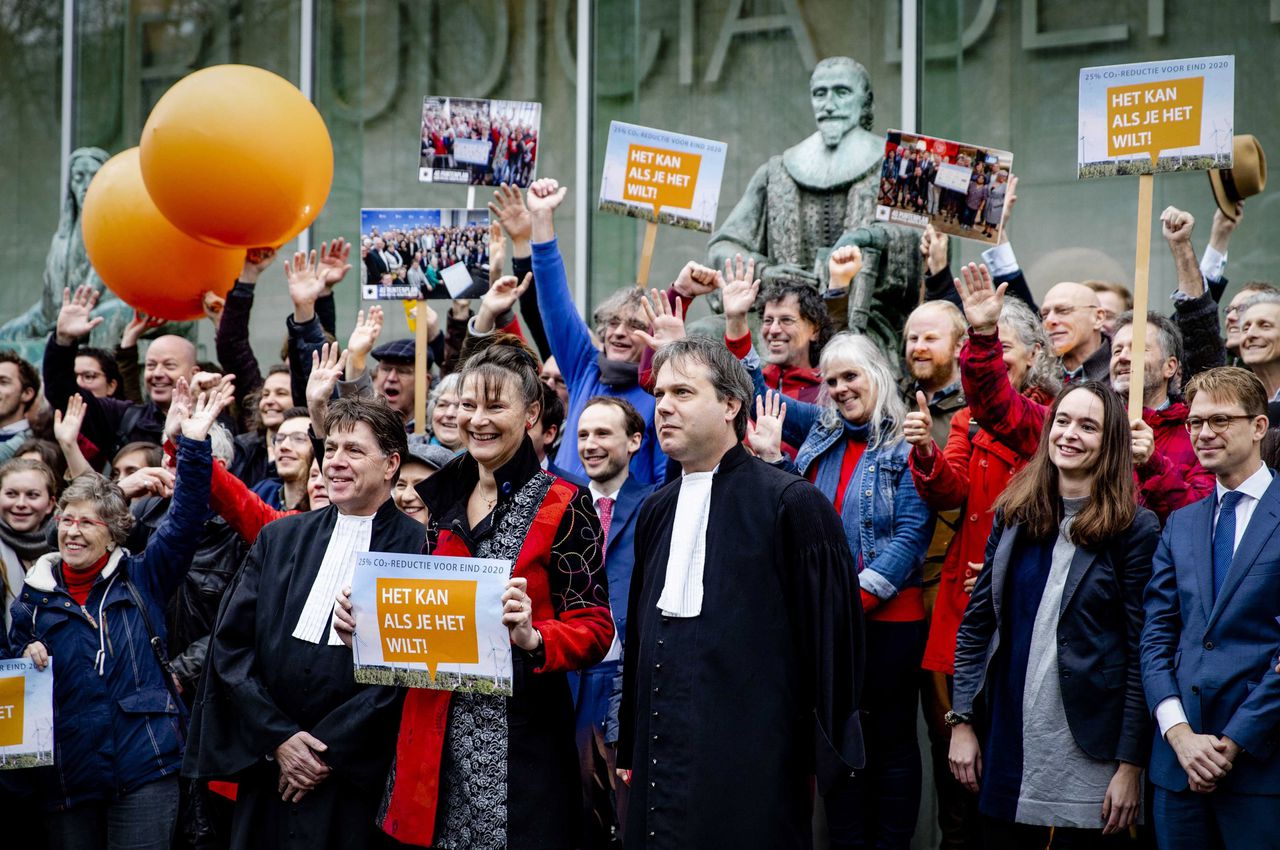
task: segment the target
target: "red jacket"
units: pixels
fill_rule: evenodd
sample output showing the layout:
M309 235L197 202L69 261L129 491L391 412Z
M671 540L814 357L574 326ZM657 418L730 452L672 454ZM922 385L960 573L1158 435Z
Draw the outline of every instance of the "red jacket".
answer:
M980 426L1017 455L1029 458L1035 453L1049 408L1049 403L1020 394L1009 381L1007 369L1003 361L1003 351L997 334L978 334L971 329L959 355L962 384L966 399L970 401L971 416ZM977 399L985 400L982 405L973 406Z
M994 438L991 433L973 426L969 407L965 407L953 415L945 451L935 445L933 455L926 457L915 447L909 455L909 464L916 489L928 507L937 512L962 509L959 523L945 555L927 643L921 665L923 669L953 674L956 636L970 596L963 589L968 563L983 563L986 545L993 523L992 505L1005 488L1014 474L1024 466L1031 456L1018 454ZM1034 387L1029 400L1040 402L1046 397Z
M1194 452L1190 436L1184 428L1189 406L1182 402L1173 402L1160 411L1144 408L1143 419L1154 430L1155 450L1147 462L1135 468L1139 492L1139 503L1156 513L1162 525L1170 513L1214 492L1215 476L1201 466Z

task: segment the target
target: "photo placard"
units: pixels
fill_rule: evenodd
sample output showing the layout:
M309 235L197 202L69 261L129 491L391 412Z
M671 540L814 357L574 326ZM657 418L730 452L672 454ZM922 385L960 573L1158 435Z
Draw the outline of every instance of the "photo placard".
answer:
M939 232L989 243L998 241L1013 159L1011 152L992 147L891 130L887 133L876 211L876 220L922 228L931 225Z
M427 209L365 209L361 211L361 254L365 270L361 295L364 301L469 298L481 297L487 290L489 269L489 213L487 209L431 208Z
M428 96L423 99L418 178L420 182L466 185L496 185L506 183L526 189L535 179L542 104L535 102Z

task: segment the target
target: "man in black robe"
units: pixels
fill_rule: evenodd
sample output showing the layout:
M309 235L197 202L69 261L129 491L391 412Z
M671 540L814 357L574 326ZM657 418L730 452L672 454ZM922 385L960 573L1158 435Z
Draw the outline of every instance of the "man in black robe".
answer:
M384 790L399 725L401 694L394 688L355 684L352 653L331 631L332 608L338 591L349 583L358 551L420 553L424 527L398 510L390 496L408 448L401 418L381 401L349 397L331 404L323 426L327 434L322 465L332 506L280 519L263 527L228 595L211 639L206 676L194 710L184 772L201 779L228 779L239 783L230 839L232 848L365 848L396 844L376 829L375 818Z
M748 455L742 445L753 388L743 367L720 343L693 337L662 348L654 361L657 431L664 452L682 465L683 476L648 498L638 519L624 661L624 685L618 767L631 769L625 844L628 848L732 847L738 850L811 849L811 776L816 775L820 792L864 763L857 709L862 665L862 614L854 567L842 526L833 506L811 484Z

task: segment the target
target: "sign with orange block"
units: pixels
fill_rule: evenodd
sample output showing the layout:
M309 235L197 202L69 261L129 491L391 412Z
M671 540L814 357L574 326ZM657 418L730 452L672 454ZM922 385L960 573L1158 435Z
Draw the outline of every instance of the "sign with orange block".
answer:
M54 739L53 714L53 661L41 672L29 658L0 661L0 770L53 765Z
M1231 168L1234 96L1234 56L1217 56L1200 58L1085 68L1080 71L1078 176L1083 178Z
M655 222L708 232L714 228L727 145L722 142L614 121L610 126L598 209Z
M359 553L352 586L353 612L357 625L353 647L356 681L366 683L507 695L512 695L512 656L508 629L502 622L502 601L512 564L507 560L376 553Z

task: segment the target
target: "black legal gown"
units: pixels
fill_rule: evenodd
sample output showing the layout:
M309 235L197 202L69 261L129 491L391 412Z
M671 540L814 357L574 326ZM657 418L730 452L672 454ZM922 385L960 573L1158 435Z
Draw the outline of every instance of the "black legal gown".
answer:
M210 644L206 672L193 713L183 773L204 779L227 779L240 783L232 824L232 848L297 848L301 850L398 846L374 826L398 732L402 690L355 683L351 649L327 645L328 632L317 645L291 637L316 577L336 521L337 508L331 507L278 519L262 529L224 602ZM279 768L270 758L280 744L302 729L329 746L321 757L333 772L298 803L283 803L278 790ZM378 510L371 529L371 551L417 554L424 542L424 526L400 512L389 498Z
M646 500L638 519L624 663L624 686L618 766L633 769L624 844L629 848L734 848L738 850L811 850L811 777L816 774L820 792L864 763L857 709L862 665L862 612L856 573L842 525L829 500L805 480L765 464L737 445L724 456L713 481L706 544L701 614L690 618L665 617L656 607L664 584L680 481L670 483Z

